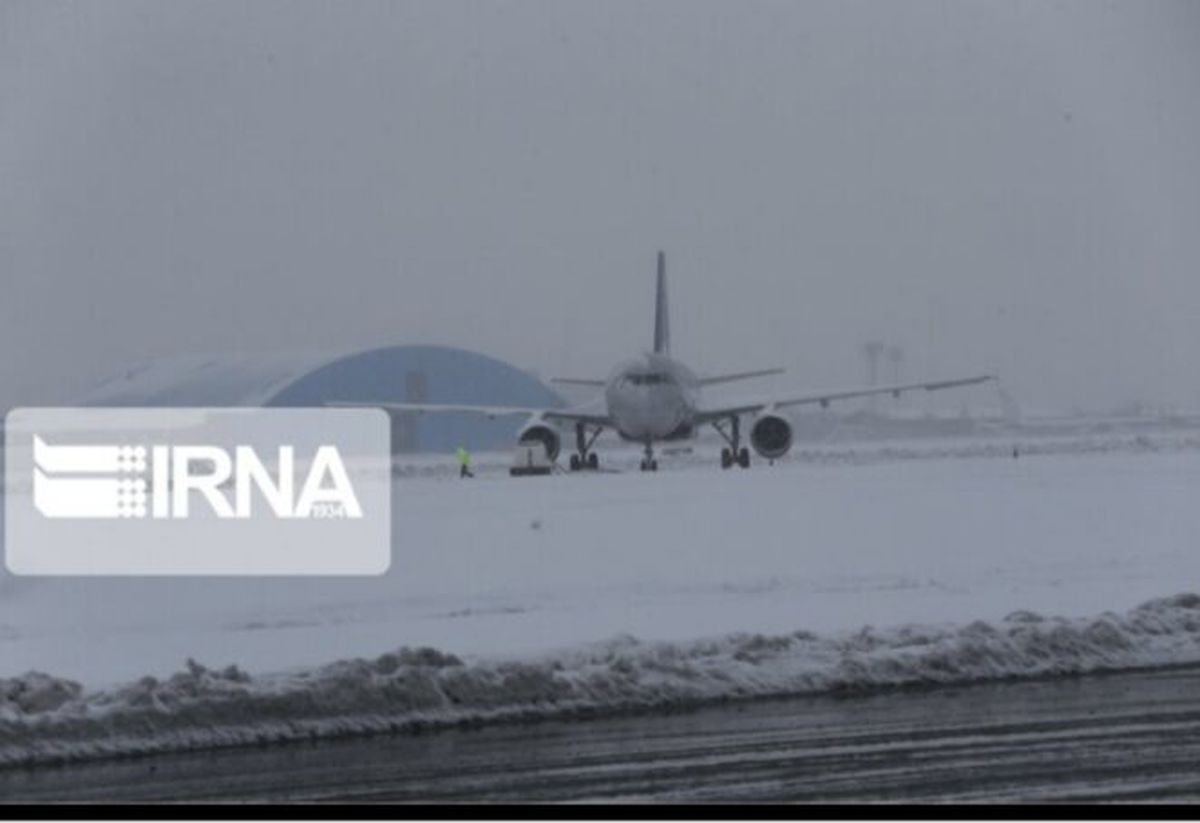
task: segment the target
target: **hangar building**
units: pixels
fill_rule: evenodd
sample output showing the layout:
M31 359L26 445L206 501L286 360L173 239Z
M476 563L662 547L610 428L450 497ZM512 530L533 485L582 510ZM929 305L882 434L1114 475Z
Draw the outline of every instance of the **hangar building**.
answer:
M320 406L329 402L422 402L561 407L563 399L533 376L505 362L478 353L452 347L402 344L335 356L329 354L261 356L228 355L146 359L96 386L78 402L85 406L250 406L289 407ZM514 443L520 417L489 419L479 414L455 413L421 415L392 413L393 449L398 452L448 452L461 443L474 450L504 448Z

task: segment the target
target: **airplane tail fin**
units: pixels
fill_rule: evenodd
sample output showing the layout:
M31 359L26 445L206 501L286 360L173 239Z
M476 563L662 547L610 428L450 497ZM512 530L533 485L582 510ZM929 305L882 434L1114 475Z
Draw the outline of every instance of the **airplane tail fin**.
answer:
M664 251L659 251L657 261L657 278L654 333L654 353L669 354L670 346L669 324L667 298L665 255Z

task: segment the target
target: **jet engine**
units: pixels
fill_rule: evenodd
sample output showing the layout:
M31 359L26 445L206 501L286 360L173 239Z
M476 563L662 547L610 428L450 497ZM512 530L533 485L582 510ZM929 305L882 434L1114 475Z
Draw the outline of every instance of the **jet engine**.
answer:
M768 459L775 459L783 456L790 450L793 440L792 425L787 419L777 414L768 413L760 416L754 421L750 433L750 441L755 451L761 456Z
M561 448L561 435L555 428L540 420L535 420L524 427L518 437L518 443L525 444L540 442L544 447L548 458L552 461L556 460Z

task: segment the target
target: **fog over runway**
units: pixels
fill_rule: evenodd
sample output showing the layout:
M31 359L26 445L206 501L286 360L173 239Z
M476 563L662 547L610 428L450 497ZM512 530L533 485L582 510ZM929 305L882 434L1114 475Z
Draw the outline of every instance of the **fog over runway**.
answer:
M700 371L785 365L796 389L854 385L864 378L860 344L877 339L905 347L905 378L932 379L985 372L1002 374L1022 403L1059 409L1200 404L1193 373L1200 256L1200 172L1194 156L1200 133L1200 11L1193 2L773 2L401 2L225 4L126 0L101 4L5 3L0 9L0 261L5 275L0 327L0 406L69 402L122 364L153 356L283 352L422 342L466 347L548 374L598 377L648 342L654 251L665 248L673 261L675 353Z

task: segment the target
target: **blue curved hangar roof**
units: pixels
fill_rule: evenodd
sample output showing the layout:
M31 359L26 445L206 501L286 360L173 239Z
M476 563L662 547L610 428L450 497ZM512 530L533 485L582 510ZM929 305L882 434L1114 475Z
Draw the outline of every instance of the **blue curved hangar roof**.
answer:
M338 356L321 355L233 356L148 359L101 383L80 401L84 406L319 406L329 402L428 402L557 407L563 405L562 398L531 375L503 361L463 349L442 346L414 345L386 347ZM398 451L449 451L461 443L472 449L502 448L512 444L519 420L515 418L489 420L481 415L457 413L423 415L393 414L393 447Z

